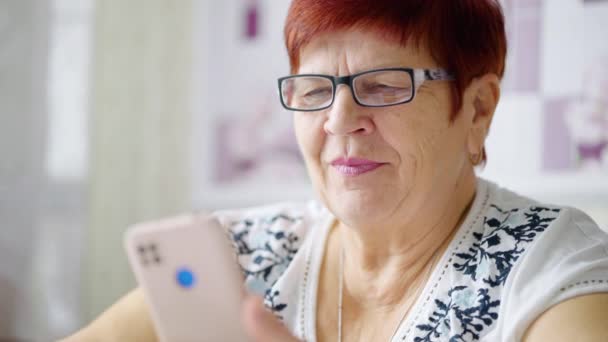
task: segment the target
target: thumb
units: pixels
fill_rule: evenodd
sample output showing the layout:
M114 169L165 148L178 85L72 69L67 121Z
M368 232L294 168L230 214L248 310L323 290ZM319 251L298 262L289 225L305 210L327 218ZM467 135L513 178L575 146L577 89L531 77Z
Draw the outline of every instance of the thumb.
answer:
M257 296L249 296L244 299L243 308L243 323L248 336L252 339L252 342L299 342L279 320L270 312L266 308L263 303L263 299Z

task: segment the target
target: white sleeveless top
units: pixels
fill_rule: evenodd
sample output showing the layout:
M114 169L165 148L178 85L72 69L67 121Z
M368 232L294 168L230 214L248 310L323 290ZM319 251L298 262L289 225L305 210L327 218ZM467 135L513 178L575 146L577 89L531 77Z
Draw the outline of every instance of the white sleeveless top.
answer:
M577 209L540 204L479 178L476 197L470 211L433 271L421 294L400 326L392 341L520 341L530 324L545 310L558 303L572 297L599 292L608 292L608 236L586 215ZM302 203L285 203L257 208L214 213L227 229L234 246L249 289L265 297L266 306L278 316L295 336L304 341L316 342L315 321L319 275L327 236L335 219L329 211L317 202Z

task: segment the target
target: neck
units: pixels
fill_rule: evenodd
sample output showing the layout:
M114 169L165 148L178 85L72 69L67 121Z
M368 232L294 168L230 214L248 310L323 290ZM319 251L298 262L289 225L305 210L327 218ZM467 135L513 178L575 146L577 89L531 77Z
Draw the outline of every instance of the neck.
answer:
M399 305L416 288L422 286L431 267L431 260L435 256L440 257L447 247L467 214L474 197L476 189L476 179L474 173L469 177L463 177L441 203L422 210L417 213L416 218L408 219L401 218L397 220L408 224L381 224L372 229L346 227L340 223L337 230L338 240L345 253L344 270L345 294L363 308L388 310Z

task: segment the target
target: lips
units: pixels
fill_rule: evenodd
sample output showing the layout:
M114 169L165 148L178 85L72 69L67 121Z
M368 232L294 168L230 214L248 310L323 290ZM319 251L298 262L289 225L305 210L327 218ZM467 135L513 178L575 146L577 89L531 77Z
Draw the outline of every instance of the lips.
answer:
M352 177L361 175L372 171L380 167L386 163L377 162L372 160L358 158L339 158L334 160L331 164L338 172L346 176Z

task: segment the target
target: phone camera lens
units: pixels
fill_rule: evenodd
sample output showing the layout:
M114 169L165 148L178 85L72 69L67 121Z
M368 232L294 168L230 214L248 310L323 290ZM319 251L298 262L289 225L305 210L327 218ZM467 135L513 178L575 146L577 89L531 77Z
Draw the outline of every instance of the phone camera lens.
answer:
M187 268L182 268L177 271L176 278L179 285L184 288L190 288L194 286L195 281L195 277L192 271L191 271Z

